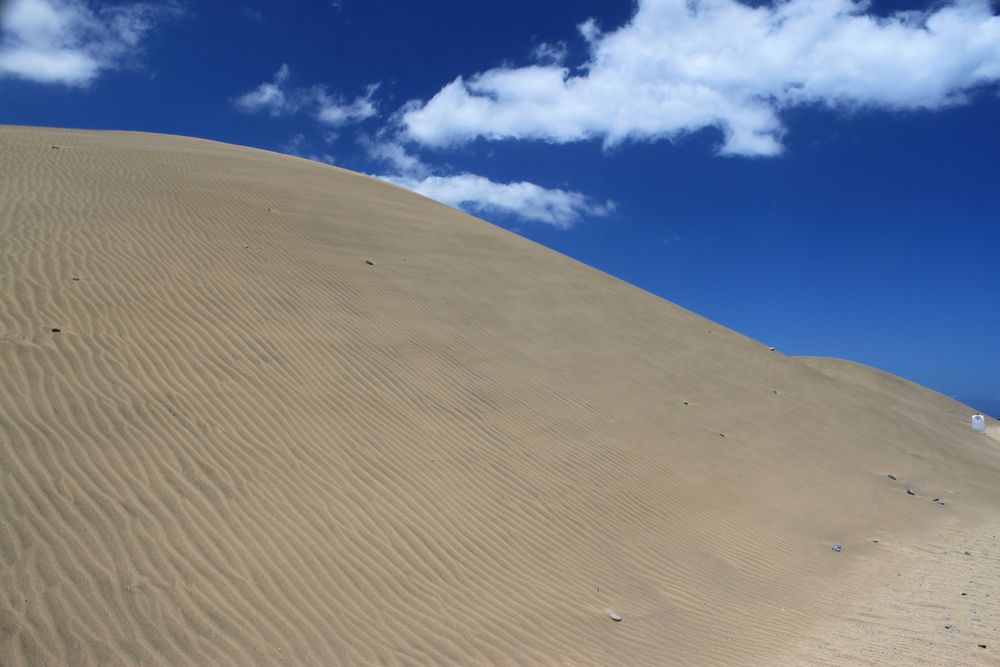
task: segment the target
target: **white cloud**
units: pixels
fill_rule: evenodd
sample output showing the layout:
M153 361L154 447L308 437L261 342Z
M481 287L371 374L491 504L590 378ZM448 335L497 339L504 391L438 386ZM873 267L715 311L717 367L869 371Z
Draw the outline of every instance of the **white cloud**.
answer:
M601 217L610 214L615 209L614 202L599 203L579 192L547 188L528 182L499 183L482 176L464 172L456 174L442 175L436 174L417 157L407 152L403 146L394 142L367 142L366 147L370 156L389 163L397 173L377 177L448 205L484 215L497 214L510 215L526 221L545 223L561 229L567 229L585 217Z
M123 4L92 9L81 0L10 0L0 4L0 75L38 82L80 86L90 84L102 71L123 66L138 52L142 41L160 19L179 12L175 2Z
M286 64L282 64L271 82L263 82L258 87L239 96L234 102L235 106L242 111L249 112L264 111L273 116L284 115L294 113L300 108L302 102L286 91L286 84L290 76L290 67Z
M407 137L428 146L448 146L477 139L534 139L560 143L598 138L610 147L626 140L670 139L707 127L718 127L724 135L721 153L747 155L773 155L782 151L780 111L797 105L816 104L839 108L932 109L960 103L971 89L1000 81L1000 18L992 14L988 0L951 0L925 12L899 12L883 18L869 14L869 3L849 0L788 0L754 8L732 0L639 0L637 12L626 26L603 34L592 20L579 27L590 48L590 58L578 74L555 63L496 69L450 82L426 103L412 102L400 113Z
M290 86L291 70L287 64L282 64L272 81L263 83L239 96L232 102L236 108L247 113L265 112L273 116L292 115L306 108L318 121L334 127L360 122L378 114L373 98L380 84L370 84L364 94L350 102L330 93L324 86L316 86L308 88Z
M317 119L321 122L335 127L351 123L359 122L378 114L372 98L380 85L376 83L368 86L364 95L358 97L352 102L348 103L341 99L332 96L321 89L316 89L314 93L318 106Z
M378 141L362 140L362 144L370 157L389 164L397 174L405 174L408 179L421 179L430 175L431 171L418 157L410 153L399 143L391 141Z
M496 213L513 215L527 221L547 223L561 229L567 229L585 216L599 217L609 214L614 208L612 203L602 204L594 202L581 193L557 189L550 189L528 182L498 183L479 175L462 173L443 177L432 175L421 178L390 176L381 176L386 180L448 205L486 214Z

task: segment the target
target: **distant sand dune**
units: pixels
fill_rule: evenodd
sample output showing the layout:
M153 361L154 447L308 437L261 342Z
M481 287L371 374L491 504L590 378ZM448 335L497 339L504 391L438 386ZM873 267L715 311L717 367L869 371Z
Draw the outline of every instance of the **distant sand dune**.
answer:
M0 664L377 664L660 665L852 663L996 664L998 607L985 593L997 578L1000 447L968 427L970 408L863 366L791 358L611 277L462 213L373 179L300 159L207 141L148 134L0 127ZM975 604L956 588L975 585ZM943 629L950 610L960 629Z

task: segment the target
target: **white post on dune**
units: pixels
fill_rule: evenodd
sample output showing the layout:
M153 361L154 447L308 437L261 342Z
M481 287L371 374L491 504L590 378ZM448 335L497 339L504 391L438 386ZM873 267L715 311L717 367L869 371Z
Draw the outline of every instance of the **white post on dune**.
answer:
M986 429L984 416L978 414L972 416L971 422L972 428L978 432L984 433Z

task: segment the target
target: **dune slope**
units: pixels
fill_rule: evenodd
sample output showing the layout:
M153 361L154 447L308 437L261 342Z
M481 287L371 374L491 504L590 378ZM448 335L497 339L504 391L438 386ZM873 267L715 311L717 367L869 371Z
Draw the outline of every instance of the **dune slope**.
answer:
M0 127L0 664L793 664L809 661L878 658L855 621L897 567L914 567L930 535L995 536L1000 447L969 429L961 410L938 395L903 402L894 391L820 371L629 285L474 218L365 176L287 156L193 139L143 134ZM926 655L984 662L1000 648L977 649L997 631L971 627ZM905 610L863 617L879 628L909 627Z

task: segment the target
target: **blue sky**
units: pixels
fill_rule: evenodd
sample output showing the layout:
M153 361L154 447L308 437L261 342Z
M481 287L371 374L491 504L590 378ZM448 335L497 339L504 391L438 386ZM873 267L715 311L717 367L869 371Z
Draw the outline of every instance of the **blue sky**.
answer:
M849 0L791 0L779 3L726 0L482 1L305 0L226 2L97 3L80 0L7 0L0 11L0 123L172 132L287 152L380 176L451 203L792 354L837 356L872 364L1000 414L1000 16L988 0L853 3Z

